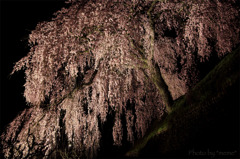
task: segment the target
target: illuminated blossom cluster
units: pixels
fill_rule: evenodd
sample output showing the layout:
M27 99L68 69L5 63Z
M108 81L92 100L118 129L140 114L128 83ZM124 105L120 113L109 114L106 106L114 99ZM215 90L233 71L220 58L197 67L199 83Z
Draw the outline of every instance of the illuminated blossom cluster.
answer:
M112 137L114 145L122 146L124 130L127 135L127 142L132 143L137 139L143 137L152 121L156 119L160 120L166 111L166 106L158 86L156 70L166 83L169 93L174 100L183 95L199 80L199 71L198 64L207 61L214 52L218 52L217 57L221 58L225 54L231 51L239 42L239 31L238 10L233 7L235 0L228 4L219 1L211 2L206 0L200 3L193 1L186 2L169 0L170 1L155 1L135 0L129 1L119 0L79 1L68 1L72 5L55 13L55 18L48 22L40 22L32 32L29 37L30 52L15 65L13 73L22 69L25 70L26 79L24 96L31 107L16 118L2 136L5 156L20 157L31 157L41 152L47 157L59 154L57 150L63 147L68 150L73 150L84 156L93 157L99 150L101 143L101 138L105 130L100 130L101 126L112 121ZM8 142L13 142L13 146L7 146Z

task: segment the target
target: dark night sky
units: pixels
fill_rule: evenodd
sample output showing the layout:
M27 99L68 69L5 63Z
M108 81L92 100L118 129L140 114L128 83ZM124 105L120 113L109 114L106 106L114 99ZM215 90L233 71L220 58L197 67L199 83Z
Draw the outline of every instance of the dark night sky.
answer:
M0 34L1 40L1 51L0 55L1 63L0 68L1 72L0 81L1 79L0 91L1 89L0 100L1 101L0 108L0 133L6 125L13 120L20 111L27 107L25 100L23 96L24 88L23 86L25 82L24 75L24 71L19 72L10 77L11 72L15 63L23 57L27 55L29 49L27 43L27 39L30 31L34 29L38 22L42 21L51 20L52 14L66 5L63 0L30 0L26 1L20 0L0 0L1 10L1 30Z

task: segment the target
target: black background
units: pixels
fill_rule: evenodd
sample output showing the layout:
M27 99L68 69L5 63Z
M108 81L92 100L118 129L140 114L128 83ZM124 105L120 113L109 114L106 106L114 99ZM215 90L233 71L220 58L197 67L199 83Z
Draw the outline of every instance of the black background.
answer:
M0 78L1 82L0 88L1 92L0 97L1 104L0 105L0 132L13 120L20 111L27 107L27 105L23 96L25 79L24 78L24 71L20 71L11 76L10 75L13 69L14 64L27 54L29 50L28 43L28 37L31 32L36 26L38 22L51 20L53 13L59 10L63 7L67 6L63 0L30 0L26 1L18 0L5 0L1 2L1 30L0 34L1 40L1 50L0 54L1 64L0 66L1 74Z

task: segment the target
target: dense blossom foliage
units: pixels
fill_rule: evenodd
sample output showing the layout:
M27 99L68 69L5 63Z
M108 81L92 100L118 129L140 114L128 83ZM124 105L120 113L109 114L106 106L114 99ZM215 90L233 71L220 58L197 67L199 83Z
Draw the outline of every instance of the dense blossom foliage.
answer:
M171 97L175 99L182 95L199 80L197 63L206 62L216 51L219 58L233 49L239 42L239 31L238 10L233 7L235 0L230 3L203 1L199 3L193 1L185 2L171 0L167 1L147 1L100 0L78 1L70 1L71 6L58 11L52 21L39 23L29 36L30 53L15 64L13 72L24 69L26 76L25 90L24 95L27 101L32 107L27 114L22 114L10 126L6 134L12 134L17 140L8 138L4 140L18 143L13 147L4 149L6 155L17 157L17 151L21 150L23 158L38 151L28 144L29 136L24 132L10 127L22 120L24 129L28 129L30 134L34 136L35 145L44 145L44 155L51 155L53 151L59 147L57 142L62 136L66 136L66 146L90 157L98 151L103 131L100 131L100 126L107 122L109 113L113 121L112 130L114 145L122 145L123 131L127 131L127 140L132 143L135 139L143 136L153 119L160 119L166 111L167 102L163 96L167 90ZM28 116L29 122L23 122L24 116ZM125 118L125 126L121 120ZM161 86L165 87L163 94ZM20 135L14 135L16 130ZM159 85L159 80L164 83ZM12 150L14 154L9 155Z

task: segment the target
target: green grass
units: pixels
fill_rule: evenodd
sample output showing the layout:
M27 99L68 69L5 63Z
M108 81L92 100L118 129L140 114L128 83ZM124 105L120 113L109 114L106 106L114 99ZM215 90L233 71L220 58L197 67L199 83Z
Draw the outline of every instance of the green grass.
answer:
M155 129L145 137L141 140L141 142L134 147L134 149L130 150L132 151L127 152L126 156L138 156L138 152L148 143L148 141L156 135L161 133L167 130L168 128L168 123L166 122L164 122L160 124L159 127L158 127Z
M203 112L207 111L208 107L211 107L212 102L215 102L211 99L219 100L226 92L227 88L231 87L234 83L238 82L240 77L240 73L239 69L240 67L239 63L240 59L240 46L236 50L229 54L211 71L207 74L205 78L201 80L198 84L185 95L174 101L171 113L170 113L161 121L155 121L149 129L150 129L142 139L138 140L130 151L125 154L129 157L134 157L138 156L140 152L147 144L150 140L169 130L172 126L174 121L175 123L180 118L184 119L188 114L193 115L190 117L201 116Z

